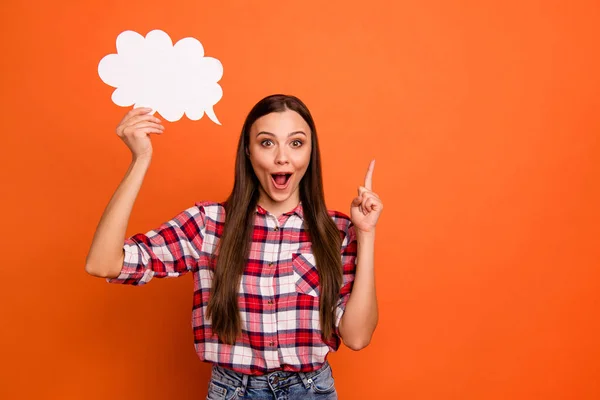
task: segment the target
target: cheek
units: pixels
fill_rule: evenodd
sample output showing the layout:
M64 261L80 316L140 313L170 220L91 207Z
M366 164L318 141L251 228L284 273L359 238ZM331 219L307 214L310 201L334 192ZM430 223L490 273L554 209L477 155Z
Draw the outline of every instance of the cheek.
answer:
M254 174L260 179L262 179L263 174L262 173L262 169L259 163L258 164L254 158L251 158L250 160L253 170Z
M310 158L311 154L309 150L305 155L304 154L301 160L301 164L304 171L305 170L307 169L310 162Z
M257 175L261 174L266 168L266 164L263 155L262 158L260 152L254 152L250 159L251 164L254 170Z
M295 158L294 162L294 166L296 170L301 171L301 172L303 176L307 169L310 162L310 152L306 152L306 154L299 155Z

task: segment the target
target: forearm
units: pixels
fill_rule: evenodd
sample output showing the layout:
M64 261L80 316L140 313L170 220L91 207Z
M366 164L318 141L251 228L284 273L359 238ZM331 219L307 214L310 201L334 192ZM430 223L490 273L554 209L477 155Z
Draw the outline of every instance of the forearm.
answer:
M351 294L340 323L340 333L347 346L355 350L359 350L368 345L378 322L378 309L375 285L374 266L374 251L375 231L368 233L362 233L357 232L357 262L355 278Z
M150 163L150 157L133 159L125 176L112 197L103 214L97 227L86 261L86 271L91 275L110 278L118 276L122 268L124 256L123 251L123 244L131 212Z

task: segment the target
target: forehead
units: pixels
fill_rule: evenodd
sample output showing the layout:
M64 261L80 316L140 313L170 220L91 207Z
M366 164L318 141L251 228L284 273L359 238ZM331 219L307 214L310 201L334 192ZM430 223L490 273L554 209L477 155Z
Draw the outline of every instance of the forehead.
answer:
M290 132L303 131L308 136L310 133L310 129L307 123L296 111L286 110L282 112L274 112L266 115L256 120L252 126L251 131L252 136L256 136L259 132L268 132L280 136L287 136Z

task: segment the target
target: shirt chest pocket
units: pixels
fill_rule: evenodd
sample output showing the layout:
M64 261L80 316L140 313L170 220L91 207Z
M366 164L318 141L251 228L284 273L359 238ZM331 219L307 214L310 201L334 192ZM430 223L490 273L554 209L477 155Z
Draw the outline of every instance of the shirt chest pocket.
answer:
M297 292L315 297L319 297L320 293L319 277L316 265L316 261L312 253L296 253L292 255L292 268L293 272L292 277Z

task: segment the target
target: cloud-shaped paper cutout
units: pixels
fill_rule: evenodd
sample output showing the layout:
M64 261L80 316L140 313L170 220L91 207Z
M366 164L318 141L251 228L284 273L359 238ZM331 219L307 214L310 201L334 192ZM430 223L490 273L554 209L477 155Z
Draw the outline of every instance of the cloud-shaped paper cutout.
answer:
M196 38L188 37L180 40L174 46L168 34L160 30L153 30L144 37L135 31L125 31L118 35L116 42L117 54L110 54L102 58L98 66L98 72L101 79L108 85L116 88L112 95L112 101L119 106L149 107L158 112L167 120L171 122L179 120L185 114L190 120L199 120L205 113L214 122L220 125L212 107L222 98L223 92L218 82L222 78L223 68L220 60L210 57L204 57L204 48Z

